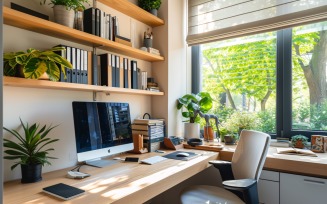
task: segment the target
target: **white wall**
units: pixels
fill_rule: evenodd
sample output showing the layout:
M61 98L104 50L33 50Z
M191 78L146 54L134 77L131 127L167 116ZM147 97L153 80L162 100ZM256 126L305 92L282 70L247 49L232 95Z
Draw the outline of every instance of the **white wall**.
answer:
M159 12L165 21L165 25L153 29L155 37L154 42L164 54L165 58L165 62L157 62L153 63L153 74L165 92L164 100L161 98L154 98L153 101L152 111L156 117L164 114L168 127L168 136L176 135L177 136L183 136L183 125L180 113L177 110L176 105L177 99L186 93L187 89L187 73L189 69L187 65L187 47L185 39L186 39L186 0L167 0L162 2ZM168 69L164 68L168 66Z
M53 144L55 151L50 155L59 158L56 160L52 160L52 165L43 167L43 172L51 171L75 165L77 163L72 108L72 101L92 101L93 97L92 92L54 90L3 86L3 120L4 126L10 129L16 129L19 125L19 117L30 123L37 122L44 124L59 124L59 126L52 131L49 136L53 138L60 138L59 142ZM63 44L76 47L90 51L92 51L92 48L67 41L32 32L6 25L4 25L3 40L4 52L24 50L28 48L46 49L59 44ZM152 99L160 96L149 96L121 94L111 94L109 97L102 93L97 93L97 101L102 101L125 102L130 103L131 115L132 119L142 117L145 112L151 113L152 105L151 106ZM135 35L134 44L137 48L142 44L141 37L148 26L122 14L112 9L105 8L99 2L97 6L106 10L106 11L118 16L121 24L121 35L128 37ZM44 13L52 16L52 9L46 6L39 6L39 0L14 0L14 2L23 6L40 11L45 11ZM20 178L21 175L19 166L13 171L9 170L14 161L5 160L3 167L5 181ZM138 67L145 71L148 71L148 76L151 76L151 63L144 61L138 60ZM9 7L12 0L5 0L4 5ZM11 138L12 136L4 131L4 137ZM134 27L134 31L131 30L132 24Z

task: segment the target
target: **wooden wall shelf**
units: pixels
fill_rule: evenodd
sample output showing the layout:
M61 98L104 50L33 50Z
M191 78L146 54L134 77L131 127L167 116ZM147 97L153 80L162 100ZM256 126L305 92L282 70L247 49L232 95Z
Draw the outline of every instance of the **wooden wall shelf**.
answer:
M136 5L132 3L127 0L96 0L106 5L107 6L112 8L123 13L128 16L129 16L146 24L152 27L154 27L164 25L164 21L161 19L144 10Z
M44 80L40 80L28 79L13 77L6 77L5 75L3 82L4 86L22 87L29 88L53 89L62 90L86 91L93 92L103 92L110 93L127 94L146 95L157 96L161 96L165 94L162 92L155 92L143 90L132 89L122 88L110 87L100 86L90 85L71 83L60 82L56 82Z
M3 6L3 18L5 24L43 34L86 45L94 47L124 55L134 58L151 62L156 61L163 61L164 57L148 53L139 49L134 48L115 42L93 35L74 29L65 26L49 21L32 16Z

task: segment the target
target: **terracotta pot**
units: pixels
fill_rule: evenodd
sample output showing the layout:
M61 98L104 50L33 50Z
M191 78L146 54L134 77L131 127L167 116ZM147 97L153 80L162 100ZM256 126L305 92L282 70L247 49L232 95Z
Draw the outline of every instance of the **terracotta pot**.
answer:
M304 145L302 141L300 140L296 141L296 142L294 146L296 148L298 148L303 149L304 147Z
M214 141L214 132L212 127L210 126L206 126L208 127L204 127L204 140L210 142Z

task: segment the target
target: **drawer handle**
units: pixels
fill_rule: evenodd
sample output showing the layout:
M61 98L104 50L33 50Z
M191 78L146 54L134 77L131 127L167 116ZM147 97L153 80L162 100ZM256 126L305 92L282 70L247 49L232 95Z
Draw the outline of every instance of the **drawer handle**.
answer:
M305 182L316 184L323 185L325 185L325 182L323 181L319 181L307 179L304 179Z

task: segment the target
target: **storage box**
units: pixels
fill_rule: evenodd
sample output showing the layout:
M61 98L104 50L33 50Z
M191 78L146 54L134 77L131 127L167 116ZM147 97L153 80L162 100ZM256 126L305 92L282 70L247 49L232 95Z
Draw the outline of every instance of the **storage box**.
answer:
M319 135L312 135L311 138L311 150L314 152L322 153L327 152L327 136Z

